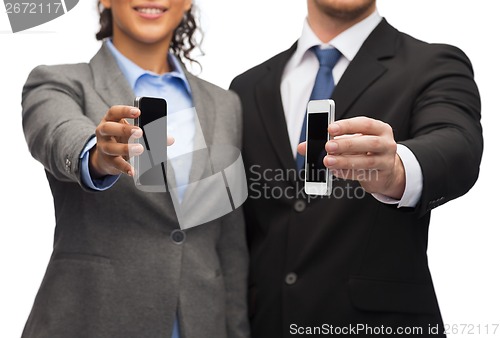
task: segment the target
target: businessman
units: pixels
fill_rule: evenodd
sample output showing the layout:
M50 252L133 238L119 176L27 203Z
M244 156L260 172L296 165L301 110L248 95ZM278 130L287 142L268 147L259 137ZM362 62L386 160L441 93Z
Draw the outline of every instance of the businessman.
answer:
M408 336L444 336L442 319L427 262L428 228L432 209L466 193L477 180L483 147L479 95L470 61L460 49L449 45L424 43L398 31L379 15L375 0L307 0L308 13L300 38L289 49L236 77L230 87L240 95L244 111L244 133L243 148L249 183L249 196L245 208L251 263L249 290L249 308L253 337L287 337L299 334L354 334L362 336L377 334L404 334ZM336 121L327 128L333 140L326 142L324 164L335 176L332 196L314 198L305 194L303 187L303 157L305 149L303 127L307 101L312 98L321 99L332 98L336 104Z

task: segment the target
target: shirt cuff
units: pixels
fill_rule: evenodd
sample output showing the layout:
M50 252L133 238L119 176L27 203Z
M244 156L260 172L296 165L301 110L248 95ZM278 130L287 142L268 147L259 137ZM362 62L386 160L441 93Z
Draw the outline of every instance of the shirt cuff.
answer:
M87 143L80 155L80 166L81 178L84 185L89 188L95 190L100 191L104 191L108 189L114 185L118 179L119 179L120 175L108 175L101 178L95 179L91 177L89 166L89 153L91 149L95 146L97 142L94 135Z
M397 144L397 153L400 158L405 169L405 176L406 180L405 189L401 200L394 199L390 197L377 193L373 193L372 196L379 201L383 203L396 205L397 203L398 208L403 207L415 207L418 203L422 194L423 184L423 176L420 164L411 150L407 147L401 144Z

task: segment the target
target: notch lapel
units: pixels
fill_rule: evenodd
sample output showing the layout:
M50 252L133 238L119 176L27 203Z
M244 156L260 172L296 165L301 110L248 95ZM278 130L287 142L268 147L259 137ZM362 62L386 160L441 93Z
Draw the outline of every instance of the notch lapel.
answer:
M197 140L199 140L201 136L204 136L207 145L211 145L213 142L213 137L215 118L216 118L215 103L212 97L203 86L200 85L199 79L184 69L185 74L191 88L193 104L196 109L197 115L204 135L195 135L195 146Z
M258 111L266 131L276 154L284 169L296 169L295 161L290 144L286 121L281 96L281 78L286 64L296 49L297 46L296 42L290 49L277 55L268 67L268 71L260 81L256 85L255 92Z
M213 138L216 116L215 103L211 95L204 87L200 85L200 80L184 69L185 74L191 89L193 103L198 121L196 128L194 139L194 147L192 163L189 178L190 185L186 190L184 199L188 199L196 188L196 183L206 176L212 174L212 169L210 155L210 148L213 143Z
M337 120L344 118L352 105L355 101L365 90L376 82L388 69L379 60L390 58L394 56L397 40L397 31L383 19L366 40L348 67L337 85L332 97L335 102L336 107L335 118Z
M133 105L135 96L132 89L129 85L111 53L104 43L103 43L102 47L90 62L90 65L94 79L94 85L97 93L108 106L121 105Z

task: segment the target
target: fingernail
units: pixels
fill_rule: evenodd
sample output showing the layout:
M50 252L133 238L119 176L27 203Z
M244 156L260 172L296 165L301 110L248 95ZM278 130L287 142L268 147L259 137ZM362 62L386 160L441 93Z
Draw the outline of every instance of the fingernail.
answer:
M134 138L138 138L142 137L142 130L140 128L136 128L132 130L132 132L131 136Z
M132 156L140 155L143 151L143 149L142 145L141 145L137 144L139 145L130 145L129 147L129 151Z
M136 108L131 108L130 113L132 116L135 116L139 114L140 112L140 110Z
M331 124L330 124L329 128L329 132L332 134L336 134L340 131L340 127L337 123L333 123Z
M332 153L337 151L338 149L338 143L336 142L328 142L326 145L326 150L328 153Z
M332 156L327 156L325 161L326 161L327 166L332 166L336 163L336 159Z

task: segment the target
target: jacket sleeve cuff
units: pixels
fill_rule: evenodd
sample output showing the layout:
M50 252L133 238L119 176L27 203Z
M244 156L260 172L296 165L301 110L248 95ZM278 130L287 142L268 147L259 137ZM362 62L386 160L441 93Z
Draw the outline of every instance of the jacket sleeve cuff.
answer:
M108 189L114 185L118 179L119 179L120 175L113 175L104 176L103 178L95 179L91 177L89 166L89 153L92 148L96 145L96 138L94 135L88 142L84 148L80 156L81 159L80 164L81 166L80 171L81 175L81 179L83 183L87 188L98 191L104 191Z

